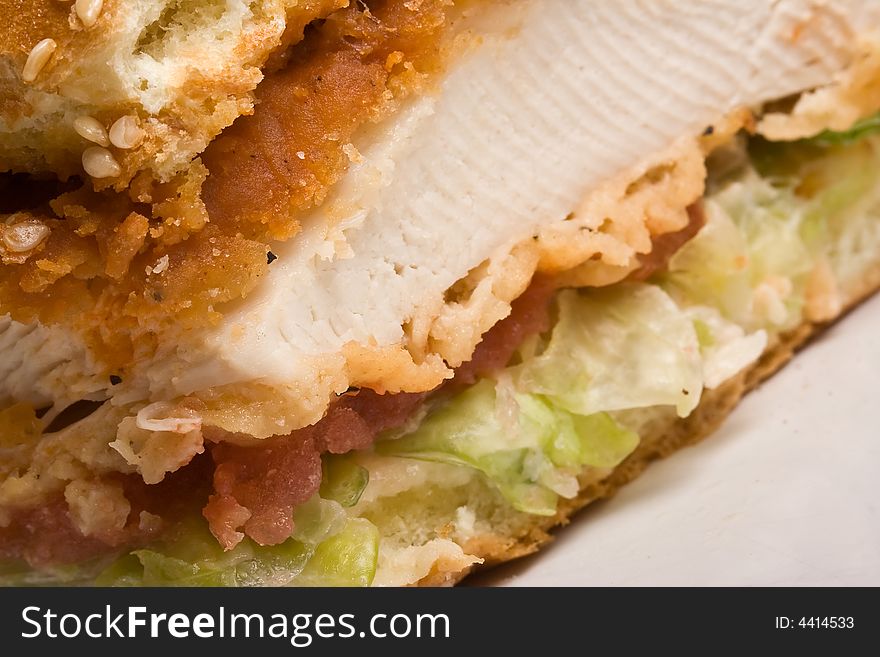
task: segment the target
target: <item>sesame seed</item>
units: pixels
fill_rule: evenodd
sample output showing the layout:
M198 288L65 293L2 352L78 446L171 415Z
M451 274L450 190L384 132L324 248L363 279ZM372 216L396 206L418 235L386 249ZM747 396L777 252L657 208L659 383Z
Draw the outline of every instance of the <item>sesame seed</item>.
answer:
M30 219L5 227L2 236L2 240L5 247L10 251L16 253L22 253L27 252L35 248L49 236L50 232L50 228L38 220Z
M82 164L87 174L94 178L105 178L118 176L123 171L111 152L101 147L95 146L85 149L82 155Z
M90 116L80 116L75 119L73 125L74 129L80 136L89 141L105 147L110 145L107 132L102 124L96 119Z
M50 38L42 40L36 44L30 52L28 56L22 72L22 79L29 83L34 81L53 54L57 48L56 42Z
M296 154L297 158L301 160L304 160L305 158L305 152L303 151L297 151Z
M116 120L111 127L109 131L109 139L112 144L118 148L123 149L130 149L135 147L140 144L144 136L144 132L138 124L137 117L130 115L126 115Z
M103 0L76 0L75 7L75 12L80 20L86 28L90 28L97 22L103 7Z

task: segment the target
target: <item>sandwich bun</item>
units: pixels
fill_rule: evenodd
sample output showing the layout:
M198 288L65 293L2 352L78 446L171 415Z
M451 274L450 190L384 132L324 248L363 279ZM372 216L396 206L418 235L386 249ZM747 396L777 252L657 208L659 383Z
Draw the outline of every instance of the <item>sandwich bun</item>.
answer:
M167 180L207 146L211 139L240 115L253 113L253 90L263 78L262 68L272 53L301 39L305 25L348 3L344 0L230 0L224 3L213 0L155 0L132 2L121 0L4 0L0 5L5 21L0 28L0 171L51 173L64 177L87 173L97 187L124 187L138 171L147 170L159 180Z

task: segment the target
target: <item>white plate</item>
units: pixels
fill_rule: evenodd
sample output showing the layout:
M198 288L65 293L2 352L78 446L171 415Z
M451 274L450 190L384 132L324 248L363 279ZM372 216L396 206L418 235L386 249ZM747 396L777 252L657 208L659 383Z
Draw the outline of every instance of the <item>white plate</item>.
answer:
M857 309L818 338L779 373L747 397L713 436L654 465L609 501L596 504L576 516L571 526L557 532L557 540L538 554L479 576L472 583L520 586L623 585L880 585L880 296Z

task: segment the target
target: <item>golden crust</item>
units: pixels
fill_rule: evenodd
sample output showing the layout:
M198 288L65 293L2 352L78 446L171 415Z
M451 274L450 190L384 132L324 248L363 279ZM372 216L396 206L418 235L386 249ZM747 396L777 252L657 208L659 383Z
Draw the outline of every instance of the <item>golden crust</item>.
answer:
M880 36L860 40L854 60L850 67L838 74L832 84L804 94L799 98L790 112L773 112L764 115L757 127L757 131L768 139L776 141L793 140L813 135L826 129L841 131L849 129L857 120L872 113L880 104Z
M654 461L667 456L682 448L700 441L712 434L735 408L743 396L784 366L809 340L830 324L806 322L783 336L767 350L758 362L714 390L706 390L697 408L688 418L676 418L667 425L644 437L639 447L607 477L598 481L585 483L577 497L561 501L557 514L551 517L535 516L533 522L514 535L497 533L481 534L469 540L463 547L466 553L483 559L482 566L470 566L458 572L449 572L437 567L418 583L422 586L452 585L459 582L476 568L492 566L534 553L553 539L552 530L569 523L575 513L592 502L612 496L623 486L637 477ZM845 308L832 322L880 288L880 260L848 292Z
M302 38L304 25L346 4L348 0L269 0L220 3L213 0L130 2L123 0L105 0L95 23L87 27L77 13L76 3L53 0L2 0L0 10L5 20L0 29L0 171L53 172L65 177L82 173L81 154L91 144L76 133L73 122L80 116L92 116L108 129L120 116L135 116L145 135L136 148L110 148L120 167L118 175L94 179L95 187L124 186L139 170L148 169L160 180L169 179L206 147L210 140L240 115L253 112L253 90L263 77L261 68L272 53ZM43 39L52 39L57 47L33 81L25 81L22 74L31 49Z
M257 283L267 267L268 240L292 238L299 230L299 215L321 202L328 188L344 174L349 162L343 148L355 129L387 113L443 61L440 44L448 4L443 0L422 1L415 12L406 0L381 3L381 11L371 15L358 4L333 13L309 38L288 51L284 68L268 76L255 92L261 110L240 120L211 143L207 151L164 184L150 171L141 171L124 191L59 188L38 205L29 197L21 205L30 209L0 218L10 223L37 221L49 228L48 237L27 253L7 254L0 249L0 305L18 321L63 325L82 334L109 371L127 372L136 351L143 360L155 345L154 337L171 325L185 328L217 321L220 304L244 297ZM299 0L295 5L299 22L289 19L281 41L297 41L302 34L303 21L317 11L337 6L340 1ZM291 127L281 141L275 133L279 116ZM0 115L0 158L11 137L3 135Z

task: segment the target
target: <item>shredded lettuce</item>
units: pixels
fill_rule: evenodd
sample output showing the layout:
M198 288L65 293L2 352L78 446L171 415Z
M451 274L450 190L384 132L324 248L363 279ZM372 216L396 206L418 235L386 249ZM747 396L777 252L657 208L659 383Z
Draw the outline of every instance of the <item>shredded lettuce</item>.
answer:
M210 533L203 519L196 516L172 535L149 549L136 550L116 560L97 577L95 584L106 586L270 586L315 585L352 586L369 584L374 574L378 544L378 531L366 520L349 519L340 503L315 497L295 510L295 529L290 539L277 546L259 546L247 538L229 552L224 552Z
M502 386L498 392L495 382L484 379L457 395L429 413L419 427L402 437L378 443L377 450L381 453L472 467L484 474L519 511L549 516L555 513L558 496L573 497L578 489L575 475L583 466L614 467L638 445L637 435L620 427L606 414L584 417L573 414L555 405L544 396L519 393L508 396Z
M759 358L767 346L768 338L766 331L760 329L748 335L741 326L725 319L717 309L704 306L693 306L685 309L686 314L692 319L699 341L702 364L703 384L705 388L714 389Z
M561 292L557 297L558 321L543 347L491 380L483 380L432 409L417 428L376 445L381 453L466 466L480 471L518 510L547 516L555 513L559 496L572 497L579 491L576 476L585 467L613 468L637 447L638 435L620 426L608 413L625 409L672 406L684 417L697 405L704 385L715 386L757 358L767 342L763 332L750 335L709 308L680 308L659 286L635 282L598 290Z
M338 503L314 498L296 510L294 535L278 546L259 546L247 538L229 552L224 552L207 528L204 519L196 516L167 539L149 549L137 550L115 562L98 577L96 584L112 586L228 586L285 585L290 583L302 570L313 553L317 543L339 531L344 523L344 512Z
M813 264L813 256L801 234L805 213L789 190L779 190L756 176L748 176L734 183L704 202L708 219L706 226L670 259L668 270L657 277L657 281L682 305L701 305L718 309L725 318L751 330L766 328L778 331L793 327L801 320L806 281Z
M708 224L670 259L668 271L655 279L682 305L698 304L719 309L723 316L749 330L765 329L774 334L794 327L802 321L812 273L826 264L840 286L859 278L875 254L880 240L880 135L880 114L843 133L827 133L814 139L788 143L771 143L754 138L748 147L752 160L744 159L736 176L726 175L724 182L705 202Z
M813 142L820 145L848 145L862 139L867 136L880 133L880 112L869 117L867 117L857 122L848 130L835 132L836 131L824 131L812 139Z
M292 581L295 586L327 586L336 587L369 586L372 582L378 564L379 532L375 525L363 518L350 518L341 531L320 543L300 574Z
M320 489L320 496L324 499L336 501L344 507L352 507L357 503L369 481L369 471L355 462L351 455L341 455L325 454L322 458L322 479Z
M484 379L430 410L419 426L377 444L380 453L466 466L478 470L520 511L544 515L554 514L559 497L574 497L579 489L577 475L586 467L610 470L638 446L638 435L617 423L611 412L666 406L685 416L697 405L704 385L714 387L759 357L767 342L763 331L749 335L711 308L679 307L658 285L633 282L597 290L561 292L557 298L558 318L550 336L521 362L502 371L494 380Z
M545 351L517 368L514 375L521 390L544 395L559 407L580 415L655 405L673 405L681 416L687 416L698 403L702 387L702 367L698 340L693 323L660 287L643 284L620 284L611 287L582 293L564 290L558 297L559 317Z

